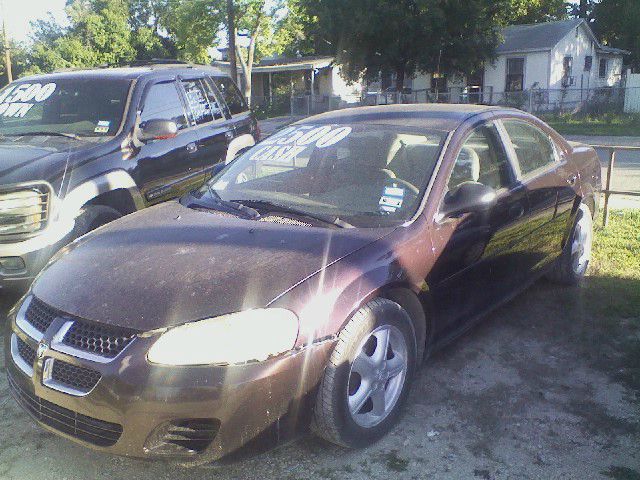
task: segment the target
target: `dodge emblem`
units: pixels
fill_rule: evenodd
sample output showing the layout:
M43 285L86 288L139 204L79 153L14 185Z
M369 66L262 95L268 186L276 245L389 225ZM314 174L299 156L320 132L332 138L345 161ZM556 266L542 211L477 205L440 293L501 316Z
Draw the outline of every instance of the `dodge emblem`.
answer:
M43 359L45 355L45 354L49 347L48 346L45 342L41 342L38 344L37 353L37 358L39 359Z

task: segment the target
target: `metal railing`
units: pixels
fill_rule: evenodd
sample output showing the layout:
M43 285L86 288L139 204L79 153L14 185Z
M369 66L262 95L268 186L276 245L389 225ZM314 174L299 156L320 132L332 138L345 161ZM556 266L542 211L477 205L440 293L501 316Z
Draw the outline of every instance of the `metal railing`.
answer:
M603 215L603 227L607 226L609 218L609 200L611 195L623 195L627 196L640 197L640 191L614 190L611 189L612 178L615 164L616 152L621 151L635 151L640 152L640 146L622 146L600 145L590 145L595 149L602 149L608 151L608 162L605 183L605 187L602 191L604 196Z

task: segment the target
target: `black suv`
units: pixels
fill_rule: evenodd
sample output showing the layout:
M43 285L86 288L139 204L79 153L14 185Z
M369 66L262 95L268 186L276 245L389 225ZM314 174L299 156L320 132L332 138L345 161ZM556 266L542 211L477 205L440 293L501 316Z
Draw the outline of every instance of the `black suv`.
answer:
M56 251L77 237L121 216L150 205L174 198L203 184L219 166L228 162L242 149L254 144L259 136L257 123L235 84L219 70L204 66L150 64L142 66L62 72L23 78L0 90L0 286L25 288Z

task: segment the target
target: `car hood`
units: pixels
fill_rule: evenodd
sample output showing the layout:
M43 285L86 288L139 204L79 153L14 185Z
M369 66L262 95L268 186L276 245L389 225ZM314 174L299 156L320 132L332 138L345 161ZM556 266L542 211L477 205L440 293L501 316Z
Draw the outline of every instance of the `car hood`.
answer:
M41 180L50 181L60 178L67 167L69 156L70 146L77 147L71 144L75 140L53 137L38 137L26 143L23 137L5 137L0 140L0 185L7 185L18 183Z
M128 216L99 229L74 243L58 259L47 267L34 283L33 292L37 297L60 311L93 321L145 331L178 325L186 322L267 305L276 297L333 262L384 236L390 229L342 229L291 226L242 219L189 209L177 202L169 202Z

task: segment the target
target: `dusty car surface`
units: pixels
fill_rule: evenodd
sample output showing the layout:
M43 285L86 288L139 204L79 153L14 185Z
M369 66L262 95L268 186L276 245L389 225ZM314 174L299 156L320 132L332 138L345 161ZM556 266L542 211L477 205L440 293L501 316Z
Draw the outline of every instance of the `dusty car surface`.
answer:
M312 117L292 125L245 152L199 189L177 201L155 206L113 222L69 245L41 274L27 294L11 313L6 343L8 377L14 397L43 427L89 447L116 454L146 458L167 457L189 464L215 460L248 443L266 437L287 438L309 425L317 435L348 448L368 445L386 433L397 421L418 365L437 347L463 332L486 313L545 275L559 282L576 285L584 275L590 258L592 219L598 204L600 166L591 147L570 144L538 119L516 110L475 106L394 106L345 110Z

